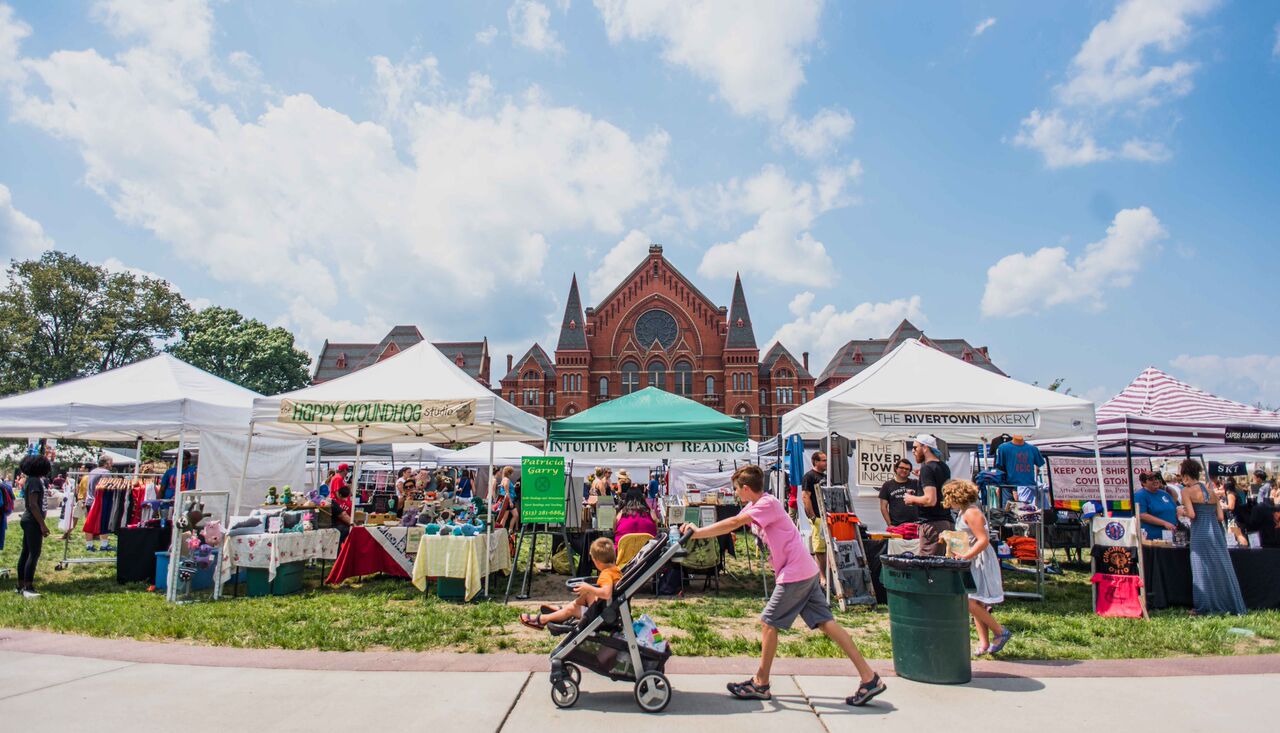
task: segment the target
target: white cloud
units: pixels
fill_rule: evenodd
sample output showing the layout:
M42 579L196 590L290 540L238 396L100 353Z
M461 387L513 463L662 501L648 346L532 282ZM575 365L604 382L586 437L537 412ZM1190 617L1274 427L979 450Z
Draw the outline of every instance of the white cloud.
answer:
M1217 5L1217 0L1127 0L1117 7L1111 17L1097 24L1071 63L1068 80L1056 92L1065 104L1098 105L1124 103L1152 106L1166 96L1182 96L1191 90L1190 76L1197 64L1180 59L1164 66L1149 64L1146 57L1151 50L1169 53L1181 47L1191 33L1190 19L1205 14Z
M820 369L840 346L853 339L884 338L903 320L907 319L920 326L928 322L921 308L921 299L919 295L877 303L864 302L849 310L841 311L829 303L815 310L813 306L815 299L814 293L806 291L794 296L788 307L793 319L779 327L769 342L780 341L794 353L809 351L813 357L811 364Z
M834 151L840 142L852 134L855 122L851 114L842 109L825 108L821 110L811 119L806 121L790 115L780 126L779 132L785 142L802 155L809 158L819 158Z
M545 4L531 0L517 0L508 8L507 17L512 39L515 44L539 52L562 53L564 49L550 25L550 10Z
M1077 166L1108 159L1113 155L1111 151L1101 148L1083 123L1079 121L1068 122L1058 110L1052 110L1046 114L1035 108L1021 123L1021 128L1013 140L1015 145L1032 149L1041 153L1048 167L1053 168Z
M651 240L643 231L631 230L627 235L606 253L599 266L591 272L586 288L590 302L599 302L631 272L647 255Z
M815 239L809 231L816 218L825 212L850 205L853 201L846 191L848 185L861 175L861 167L858 160L844 167L822 169L814 182L794 182L778 166L767 166L756 176L741 182L734 179L722 193L727 205L741 213L757 217L754 226L732 241L714 244L705 254L697 270L701 276L727 278L739 271L754 273L779 282L825 288L836 280L835 266L823 243Z
M307 345L314 355L318 354L318 347L326 340L340 342L373 343L382 338L393 326L379 316L367 313L363 322L355 322L348 319L331 317L316 307L307 298L297 298L290 303L287 312L273 322L271 326L281 326L294 333L298 343Z
M1031 254L1017 253L1004 257L988 270L986 287L982 301L982 313L988 316L1016 316L1063 304L1079 303L1096 310L1103 309L1106 292L1129 286L1133 274L1143 266L1145 259L1168 234L1148 207L1118 211L1103 239L1088 245L1083 255L1070 262L1065 247L1046 247Z
M149 50L170 54L185 62L205 63L210 54L213 25L213 14L206 0L167 0L163 2L152 0L99 0L94 3L92 14L114 34L125 39L141 38Z
M475 34L475 40L482 45L490 45L494 40L498 33L498 29L494 26L491 25Z
M785 118L794 92L804 81L803 67L808 46L816 39L824 0L760 0L747 7L739 0L594 0L603 18L609 39L615 44L625 40L655 40L660 43L664 60L716 85L720 97L736 112L744 115L763 114L778 122Z
M993 17L989 17L977 23L972 32L972 36L975 37L980 36L996 24L997 18Z
M1126 0L1117 6L1110 17L1096 24L1070 63L1065 80L1053 89L1056 105L1044 113L1037 109L1021 121L1021 128L1012 143L1040 152L1049 168L1077 166L1116 158L1158 163L1171 157L1166 144L1138 136L1118 145L1110 142L1099 143L1094 139L1110 127L1140 127L1142 112L1189 93L1193 86L1192 77L1199 64L1191 60L1170 57L1165 64L1153 63L1151 56L1172 54L1184 47L1192 32L1191 21L1205 15L1217 5L1219 0Z
M148 230L166 250L154 253L155 258L176 257L200 267L213 279L252 289L282 305L303 297L318 312L348 313L355 302L378 314L411 314L451 326L470 303L490 296L499 281L517 285L538 280L550 237L572 231L621 235L628 216L664 197L667 135L659 130L638 138L579 109L555 105L534 92L517 99L490 97L491 85L475 78L463 89L426 83L439 72L434 63L416 62L421 90L408 88L404 68L373 61L386 105L398 108L396 128L354 119L302 93L275 98L257 117L240 117L203 83L203 64L152 51L145 43L108 58L93 50L56 52L48 57L20 59L30 78L9 88L11 118L66 141L83 157L85 183L109 204L120 221ZM430 273L435 283L466 284L461 294L456 287L417 287L400 276L407 272ZM290 316L300 323L316 321L299 311Z
M1170 364L1191 383L1207 391L1232 399L1250 404L1260 403L1273 408L1280 407L1280 355L1264 355L1258 354L1235 357L1212 355L1193 356L1184 354L1173 359Z
M25 214L14 206L10 190L4 184L0 184L0 257L24 258L37 256L45 250L53 248L54 243L44 232L42 225ZM1 14L4 7L0 7Z
M20 47L23 40L30 35L32 30L30 26L16 17L12 7L0 3L0 85L22 81L24 73L19 62Z

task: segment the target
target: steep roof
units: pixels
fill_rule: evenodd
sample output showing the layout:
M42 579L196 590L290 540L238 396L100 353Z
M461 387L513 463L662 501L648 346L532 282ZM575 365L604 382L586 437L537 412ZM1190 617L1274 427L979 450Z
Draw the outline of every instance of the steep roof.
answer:
M369 353L377 345L369 343L334 342L326 341L317 360L316 370L313 376L313 382L327 381L351 372ZM339 366L340 360L344 366Z
M785 355L795 367L797 378L802 379L813 378L801 361L797 359L779 342L775 342L765 355L761 358L759 373L761 377L765 377L771 373L776 362Z
M661 254L663 250L662 245L654 244L650 246L650 255L657 254L670 272L692 293L714 311L718 306L699 289L677 268ZM614 297L645 268L649 266L651 258L647 258L642 261L625 277L617 284L613 290L596 304L595 308L597 312Z
M424 340L421 331L414 325L399 325L392 328L378 343L324 342L312 381L316 383L332 380L376 363L385 355L394 355ZM487 339L481 341L453 342L433 342L438 349L456 363L457 356L462 354L463 362L459 367L474 378L482 379L488 350Z
M728 332L726 337L725 348L730 349L756 349L757 346L741 280L740 275L736 275L734 289L728 316Z
M520 358L512 362L512 368L502 380L518 380L523 367L531 357L537 363L545 378L554 379L555 375L555 369L552 361L540 345L536 342Z
M566 304L558 342L556 350L584 350L588 348L584 326L585 322L575 273L572 279L569 295Z
M394 355L424 340L423 335L417 327L412 325L397 325L390 330L379 343L374 346L360 362L356 364L355 369L363 368L375 363L386 356Z
M994 364L984 348L974 347L966 339L931 339L905 318L886 339L853 340L848 342L838 350L816 379L820 385L835 377L847 378L857 374L905 341L915 339L928 346L997 374L1008 376Z
M484 376L485 362L489 355L487 337L478 342L473 341L455 342L432 342L435 346L465 372L474 378L481 380ZM458 364L458 356L462 356L462 363Z

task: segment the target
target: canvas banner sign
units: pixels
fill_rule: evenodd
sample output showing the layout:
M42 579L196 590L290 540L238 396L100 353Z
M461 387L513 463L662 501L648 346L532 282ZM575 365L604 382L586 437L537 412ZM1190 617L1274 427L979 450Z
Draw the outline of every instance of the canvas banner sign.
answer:
M362 401L313 401L282 399L278 421L285 423L341 425L402 424L406 425L459 426L475 424L475 400L425 400L403 401L384 400Z

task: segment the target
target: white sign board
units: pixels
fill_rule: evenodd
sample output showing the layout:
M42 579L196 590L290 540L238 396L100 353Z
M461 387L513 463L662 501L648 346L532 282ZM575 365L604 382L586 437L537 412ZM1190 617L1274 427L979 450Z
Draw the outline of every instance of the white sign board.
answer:
M889 428L918 429L922 432L929 432L930 428L947 427L986 428L998 429L1002 431L1030 430L1038 427L1038 413L1034 411L1004 412L929 412L875 411L874 415L879 426Z
M1070 458L1062 457L1051 457L1048 463L1052 495L1054 502L1084 502L1099 500L1099 493L1096 459L1089 457ZM1127 502L1130 498L1127 460L1122 457L1102 458L1103 480L1107 500ZM1150 460L1145 458L1133 458L1133 486L1140 486L1137 478L1139 474L1150 470Z
M885 442L859 439L857 443L854 464L856 485L868 488L878 488L893 477L893 466L908 453L904 442Z

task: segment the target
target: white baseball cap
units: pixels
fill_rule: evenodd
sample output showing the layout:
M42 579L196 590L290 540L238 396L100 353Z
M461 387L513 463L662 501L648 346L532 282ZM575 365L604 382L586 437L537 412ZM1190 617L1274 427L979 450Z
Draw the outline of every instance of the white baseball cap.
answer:
M920 434L914 437L915 443L925 446L932 450L935 454L939 452L937 440L933 435L927 434Z

